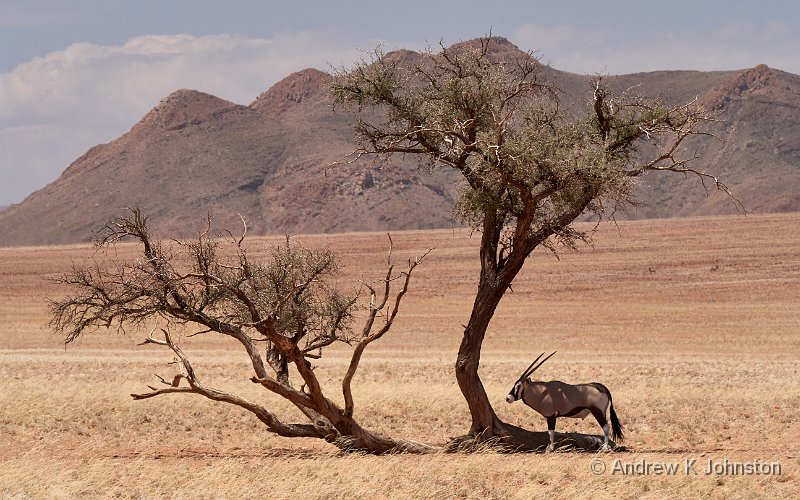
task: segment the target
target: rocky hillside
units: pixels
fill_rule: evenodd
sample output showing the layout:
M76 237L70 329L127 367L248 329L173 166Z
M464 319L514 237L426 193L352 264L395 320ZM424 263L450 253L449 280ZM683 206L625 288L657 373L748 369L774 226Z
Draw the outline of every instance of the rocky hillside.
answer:
M239 227L239 213L247 220L251 234L328 232L453 227L451 214L458 187L458 177L447 171L427 173L408 160L397 159L391 166L377 161L348 165L327 166L353 149L352 114L329 106L326 87L330 75L311 68L288 76L244 106L193 90L179 90L164 99L127 133L112 142L93 147L70 165L56 181L0 212L0 246L78 242L90 239L94 229L127 206L142 206L161 233L179 237L195 234L210 207L221 227ZM722 72L677 71L644 73L611 77L612 84L620 90L638 86L639 92L675 103L696 98L720 113L713 131L720 140L706 147L698 167L714 172L732 188L747 209L755 212L800 211L800 83L800 77L762 66L742 71ZM645 179L651 189L642 189L639 196L646 206L629 210L625 217L636 218L732 213L737 210L727 197L715 193L708 197L697 180L675 175ZM579 108L589 100L587 78L547 68L547 78L562 90L564 102ZM520 55L519 49L505 41L496 48L496 57ZM420 57L415 52L399 51L395 57Z

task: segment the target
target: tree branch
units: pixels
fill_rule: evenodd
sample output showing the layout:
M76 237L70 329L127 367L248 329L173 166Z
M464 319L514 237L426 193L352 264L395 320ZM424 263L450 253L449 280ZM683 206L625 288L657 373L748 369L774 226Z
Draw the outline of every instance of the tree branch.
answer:
M342 389L345 402L344 415L352 417L354 410L354 400L352 394L351 384L359 365L363 352L370 343L379 339L390 330L399 311L401 302L408 290L413 271L427 256L434 249L430 249L413 261L409 260L408 270L401 274L405 277L402 288L396 295L393 310L386 316L384 324L379 330L373 333L371 332L377 312L381 310L387 303L390 293L390 284L393 279L391 275L393 266L391 262L392 246L392 240L389 236L390 247L387 258L388 271L383 281L384 285L384 292L380 304L375 304L375 288L369 287L371 291L370 312L365 324L360 341L356 345L347 371L342 382Z
M197 378L189 360L182 350L173 342L167 329L162 329L164 340L155 338L151 335L141 344L154 344L168 347L177 357L183 369L183 373L176 375L175 380L186 379L190 387L177 387L173 386L152 390L146 393L135 393L130 395L136 400L146 399L166 394L182 393L197 394L212 400L231 404L245 409L255 414L267 427L270 432L287 437L321 437L314 426L293 424L286 424L264 407L232 394L212 388L205 387ZM164 384L164 379L159 377Z

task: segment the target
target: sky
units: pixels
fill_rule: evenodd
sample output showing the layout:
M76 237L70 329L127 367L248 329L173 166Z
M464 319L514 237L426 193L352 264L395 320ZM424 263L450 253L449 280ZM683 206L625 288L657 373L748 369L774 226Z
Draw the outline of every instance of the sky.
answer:
M109 142L126 132L163 98L179 88L193 88L245 105L279 80L298 70L310 67L326 70L348 66L380 44L387 50L402 48L417 50L493 34L503 37L558 69L581 74L619 74L668 69L735 70L762 64L800 75L800 0L739 1L673 0L668 2L607 0L603 1L466 0L454 1L312 0L277 1L225 0L0 0L0 206L16 203L57 178L69 164L97 144Z

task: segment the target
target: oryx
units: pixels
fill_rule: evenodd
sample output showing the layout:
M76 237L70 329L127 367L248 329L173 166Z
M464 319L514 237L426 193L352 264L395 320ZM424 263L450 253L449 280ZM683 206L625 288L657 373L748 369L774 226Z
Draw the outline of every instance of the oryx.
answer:
M609 450L609 426L605 415L610 408L612 436L615 441L623 441L622 427L614 410L611 393L604 385L595 382L586 384L572 385L559 381L544 382L540 381L531 381L528 377L555 353L554 351L537 365L536 364L545 353L540 354L522 374L513 386L506 399L509 404L519 399L547 419L550 442L547 451L553 451L556 421L558 417L584 418L591 413L605 432L603 450Z

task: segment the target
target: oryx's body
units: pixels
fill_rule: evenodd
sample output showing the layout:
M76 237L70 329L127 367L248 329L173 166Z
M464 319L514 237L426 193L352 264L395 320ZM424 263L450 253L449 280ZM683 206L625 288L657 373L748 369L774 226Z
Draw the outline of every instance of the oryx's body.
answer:
M610 391L603 385L599 383L592 383L573 385L558 381L543 382L530 380L528 377L552 355L551 355L534 368L534 364L541 358L541 354L522 375L515 384L506 399L510 403L520 399L527 405L547 419L550 442L548 451L554 450L554 439L556 419L560 417L583 418L592 414L604 431L604 449L608 449L609 424L606 415L610 412L612 439L622 441L623 437L622 427L614 410Z

